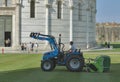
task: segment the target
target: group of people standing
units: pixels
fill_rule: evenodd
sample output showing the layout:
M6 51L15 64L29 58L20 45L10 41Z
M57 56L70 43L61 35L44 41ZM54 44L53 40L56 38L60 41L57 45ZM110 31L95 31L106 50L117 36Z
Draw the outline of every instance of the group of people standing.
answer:
M26 44L28 43L21 43L21 50L23 51L34 52L32 51L37 52L38 52L38 43L34 43L30 42L31 43ZM68 52L72 53L70 52L75 52L76 48L72 40L70 43L70 47L68 51Z
M38 43L34 43L30 42L31 43L26 44L28 43L22 43L21 46L21 50L23 51L34 52L32 51L38 52Z
M105 42L105 48L110 48L110 42Z

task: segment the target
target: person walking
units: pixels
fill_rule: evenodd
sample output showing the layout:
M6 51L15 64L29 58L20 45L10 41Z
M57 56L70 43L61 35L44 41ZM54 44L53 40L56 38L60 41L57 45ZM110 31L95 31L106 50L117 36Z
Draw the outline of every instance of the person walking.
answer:
M31 43L31 51L33 51L34 43Z
M34 45L34 49L37 54L38 51L38 43L35 43Z

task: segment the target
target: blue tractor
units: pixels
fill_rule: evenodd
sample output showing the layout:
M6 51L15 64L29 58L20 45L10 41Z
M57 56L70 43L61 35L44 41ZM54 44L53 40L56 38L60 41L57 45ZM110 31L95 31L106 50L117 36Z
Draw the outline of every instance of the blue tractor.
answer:
M30 37L38 40L44 40L49 42L51 49L51 51L49 52L44 53L41 63L41 69L44 71L52 71L56 66L57 65L62 66L66 66L66 68L70 71L75 72L82 71L84 66L84 61L83 54L80 50L80 49L73 52L68 52L63 50L64 46L63 42L62 44L61 41L61 35L59 35L58 45L55 38L55 37L51 35L46 35L38 33L33 33L33 31L30 35Z

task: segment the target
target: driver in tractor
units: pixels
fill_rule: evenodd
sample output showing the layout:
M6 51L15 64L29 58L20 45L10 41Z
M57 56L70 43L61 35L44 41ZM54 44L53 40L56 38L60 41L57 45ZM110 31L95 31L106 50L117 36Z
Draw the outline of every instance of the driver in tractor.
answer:
M74 41L70 41L70 49L68 50L71 54L71 52L75 52L76 50L76 48L73 42Z

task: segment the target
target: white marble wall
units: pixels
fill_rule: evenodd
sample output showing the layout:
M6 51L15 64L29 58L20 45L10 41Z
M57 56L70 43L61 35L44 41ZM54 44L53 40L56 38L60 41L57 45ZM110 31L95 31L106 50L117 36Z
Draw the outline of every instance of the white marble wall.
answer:
M79 20L78 15L78 6L75 4L78 4L79 0L73 0L73 7L74 5L73 12L73 40L75 43L77 47L82 48L86 48L87 39L90 46L89 47L93 46L95 42L95 18L96 12L95 14L96 6L96 0L82 0L85 2L82 2L82 10L81 8L82 14L82 20ZM40 41L36 41L30 38L29 36L30 32L39 32L45 34L46 28L46 22L45 24L46 18L46 11L45 0L37 0L37 2L35 4L35 18L30 18L30 3L28 1L30 0L23 0L23 7L21 7L21 41L22 43L37 42L42 42ZM70 15L69 0L67 0L65 1L63 6L62 7L62 18L60 19L57 18L57 7L56 0L49 0L52 1L48 3L52 4L52 7L49 8L49 25L48 23L49 30L48 28L49 34L50 34L56 37L57 40L59 34L62 34L62 42L65 43L66 47L68 47L70 39ZM90 1L89 4L91 8L92 6L92 22L91 19L91 11L89 8L87 11L87 6L88 1Z
M6 7L4 1L4 0L2 0L0 3L0 15L1 17L4 16L2 17L7 16L11 16L12 18L12 25L11 23L12 27L13 28L8 29L10 28L6 29L6 31L11 31L12 35L11 33L11 42L12 46L10 48L12 47L14 49L19 46L20 38L19 40L20 36L19 38L20 33L19 35L20 30L19 27L20 27L19 22L19 12L20 14L19 9L19 3L18 5L19 1L20 0L10 0L8 1L8 5ZM4 30L0 30L3 32L4 32ZM4 39L4 34L3 37ZM1 2L3 1L3 3ZM3 45L2 47L4 47Z

